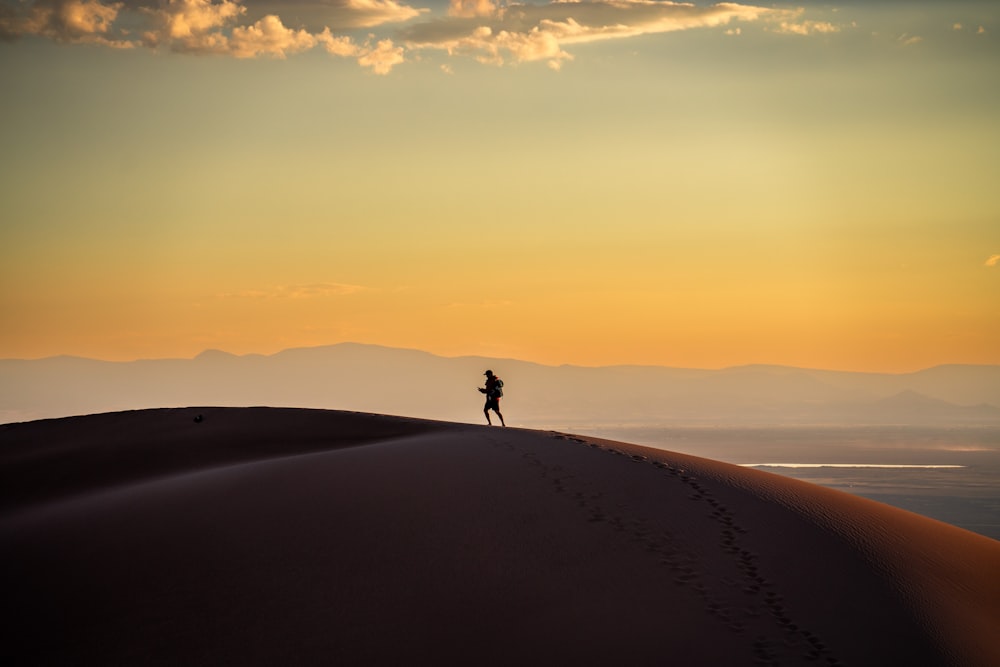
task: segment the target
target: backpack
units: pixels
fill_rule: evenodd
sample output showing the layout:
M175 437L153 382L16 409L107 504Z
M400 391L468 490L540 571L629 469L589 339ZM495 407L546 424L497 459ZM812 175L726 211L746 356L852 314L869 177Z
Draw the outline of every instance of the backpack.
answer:
M503 381L499 377L495 377L495 382L493 390L494 396L496 398L501 398L503 395Z

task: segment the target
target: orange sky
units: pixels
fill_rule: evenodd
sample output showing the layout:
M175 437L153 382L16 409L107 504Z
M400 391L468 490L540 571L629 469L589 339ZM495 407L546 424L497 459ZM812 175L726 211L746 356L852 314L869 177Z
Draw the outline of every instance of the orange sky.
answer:
M183 4L190 15L162 16L158 46L116 30L128 7L86 24L16 22L22 39L0 43L0 86L7 92L0 129L0 358L32 358L66 353L114 360L191 356L209 347L245 354L349 341L417 348L441 354L507 356L553 364L653 364L710 368L752 363L903 372L943 363L1000 363L1000 157L1000 91L985 82L1000 80L997 9L985 3L928 3L921 13L889 1L846 6L835 12L812 2L795 11L731 5L693 9L699 20L678 19L670 3L559 3L545 11L569 13L580 33L545 32L554 42L470 41L448 50L443 27L477 22L514 31L487 1L476 18L459 16L463 4L375 2L360 33L357 3L315 6L300 28L261 21L265 5L248 0L243 15L225 0ZM206 19L188 36L166 30L194 13ZM267 51L248 25L272 36ZM614 14L615 35L597 29Z

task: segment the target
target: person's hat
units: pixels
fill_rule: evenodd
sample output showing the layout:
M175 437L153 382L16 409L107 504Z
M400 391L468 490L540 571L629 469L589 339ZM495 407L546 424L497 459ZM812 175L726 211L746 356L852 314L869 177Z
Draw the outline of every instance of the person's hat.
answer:
M493 375L493 371L491 370L486 370L484 373L484 375L488 376L492 376Z

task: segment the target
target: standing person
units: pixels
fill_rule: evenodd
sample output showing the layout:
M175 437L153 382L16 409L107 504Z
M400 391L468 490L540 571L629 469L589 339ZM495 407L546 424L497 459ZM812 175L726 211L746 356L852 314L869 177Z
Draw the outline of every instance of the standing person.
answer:
M484 407L484 411L488 424L492 425L489 413L491 408L501 420L501 424L505 427L504 419L500 411L499 402L503 394L502 392L503 382L500 378L494 375L492 370L486 370L484 374L487 378L485 383L485 387L478 388L478 391L486 395L486 402Z

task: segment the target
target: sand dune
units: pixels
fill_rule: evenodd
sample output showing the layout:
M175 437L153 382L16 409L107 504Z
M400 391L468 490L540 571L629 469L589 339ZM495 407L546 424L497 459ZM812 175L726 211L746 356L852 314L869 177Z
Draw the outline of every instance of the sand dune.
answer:
M0 426L0 533L6 630L0 656L4 664L319 665L348 664L1000 665L1000 542L874 502L751 469L669 452L560 434L313 410L194 408L142 411Z

